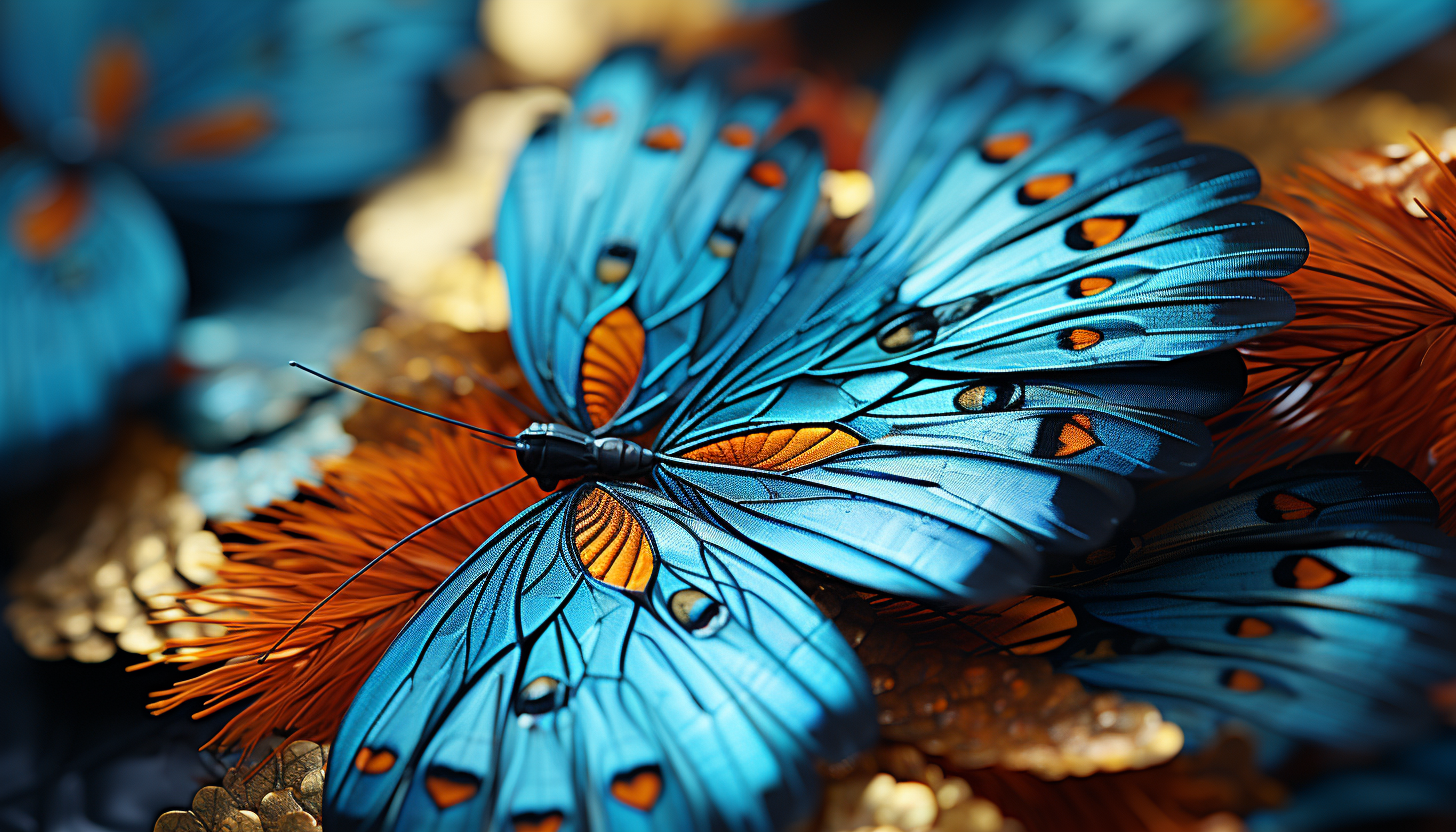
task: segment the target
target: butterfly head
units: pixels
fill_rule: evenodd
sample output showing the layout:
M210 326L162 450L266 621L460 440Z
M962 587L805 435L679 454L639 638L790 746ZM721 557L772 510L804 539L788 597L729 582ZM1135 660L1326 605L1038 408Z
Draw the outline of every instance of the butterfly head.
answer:
M648 473L656 461L653 452L636 443L616 437L599 438L561 424L534 423L516 437L515 443L517 458L524 471L536 480L543 489L552 490L560 481L585 477L611 479L634 479Z

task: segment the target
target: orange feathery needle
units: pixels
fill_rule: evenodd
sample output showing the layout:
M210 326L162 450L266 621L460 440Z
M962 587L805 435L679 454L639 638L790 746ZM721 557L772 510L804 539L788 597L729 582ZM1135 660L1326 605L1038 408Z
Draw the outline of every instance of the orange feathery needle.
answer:
M1302 269L1279 282L1296 300L1297 316L1289 326L1242 348L1250 374L1247 395L1227 420L1216 459L1233 460L1249 471L1331 450L1378 454L1418 474L1446 505L1448 530L1456 500L1456 315L1456 173L1422 142L1431 161L1415 173L1421 191L1415 210L1406 208L1411 188L1376 182L1353 184L1334 174L1336 168L1301 167L1265 197L1303 228L1310 242L1310 257Z

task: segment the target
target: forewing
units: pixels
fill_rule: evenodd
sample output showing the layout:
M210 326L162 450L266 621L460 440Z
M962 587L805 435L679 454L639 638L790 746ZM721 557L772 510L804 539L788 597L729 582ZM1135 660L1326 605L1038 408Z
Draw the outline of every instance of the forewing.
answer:
M336 774L329 779L326 812L344 828L457 829L776 829L812 803L815 760L847 757L873 740L874 719L867 681L850 648L807 598L751 548L643 488L587 483L549 498L512 522L458 569L399 636L353 703L335 746Z

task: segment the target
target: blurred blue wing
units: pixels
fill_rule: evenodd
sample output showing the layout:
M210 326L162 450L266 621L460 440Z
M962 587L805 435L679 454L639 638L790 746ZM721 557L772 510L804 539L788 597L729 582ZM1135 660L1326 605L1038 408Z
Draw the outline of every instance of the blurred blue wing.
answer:
M750 547L644 488L628 485L586 484L549 497L508 524L455 572L401 633L352 704L334 748L324 812L340 829L777 829L812 805L815 759L841 759L865 747L874 737L874 718L868 684L849 646L810 601ZM578 502L594 488L602 489L644 527L658 565L644 592L628 592L591 577L582 567L572 536L581 532Z
M645 331L645 349L632 411L618 413L610 429L625 434L640 432L679 392L696 348L723 320L705 317L706 306L722 307L724 277L751 259L763 260L760 271L781 279L800 240L797 236L775 243L771 227L801 232L818 194L819 156L800 141L763 151L762 138L782 107L777 98L755 95L729 101L714 67L705 67L672 86L658 75L652 54L629 50L605 61L578 87L574 112L541 129L521 154L502 206L495 248L511 286L514 343L529 378L554 416L583 429L608 428L590 417L581 392L580 365L588 333L609 313L627 306ZM746 176L752 164L765 158L787 169L790 188L767 187ZM738 310L763 297L764 287L754 286L757 295L733 298Z
M57 462L57 440L73 441L101 426L125 375L164 358L187 291L180 256L160 210L126 172L105 165L84 173L60 167L18 149L0 153L0 215L8 230L0 240L0 405L0 449L8 482L21 482Z
M43 3L8 0L0 4L0 93L22 130L60 159L76 162L114 154L162 194L205 200L277 201L331 197L348 193L412 159L435 135L429 110L431 79L473 42L475 0L425 0L406 4L383 0L273 0L245 3L198 3L185 0L60 0Z
M1251 478L1234 491L1133 535L1115 548L1092 554L1076 571L1054 578L1044 592L1068 600L1079 618L1076 634L1051 657L1086 682L1152 701L1198 745L1231 723L1251 728L1262 737L1266 759L1278 755L1291 740L1362 749L1389 745L1430 728L1436 720L1427 697L1430 684L1456 677L1456 544L1433 528L1437 505L1428 491L1408 473L1377 459L1357 466L1349 457L1318 459Z
M1404 0L1395 4L1386 0L1321 0L1317 2L1266 3L1248 0L1223 3L1217 23L1185 64L1214 96L1261 94L1300 97L1329 96L1357 82L1456 25L1456 5L1444 0Z

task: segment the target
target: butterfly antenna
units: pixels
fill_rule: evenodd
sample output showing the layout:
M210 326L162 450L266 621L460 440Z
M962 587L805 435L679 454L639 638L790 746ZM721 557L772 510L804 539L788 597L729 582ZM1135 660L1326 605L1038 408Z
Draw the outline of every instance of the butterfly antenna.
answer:
M386 549L346 579L289 628L277 642L256 661L260 665L320 609L362 575L400 547L424 532L447 519L527 481L530 476L525 476L494 490L445 513L421 526Z
M288 361L289 365L306 372L326 381L370 398L431 418L486 435L506 440L512 443L509 447L514 448L515 436L482 428L408 405L393 399L367 391L355 386L334 378L294 361Z

